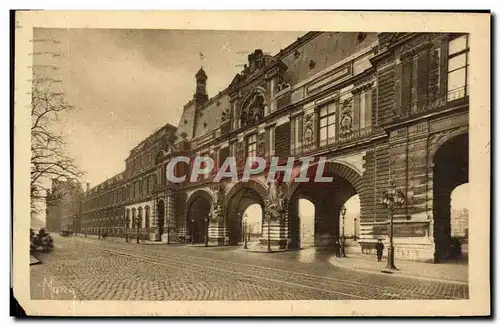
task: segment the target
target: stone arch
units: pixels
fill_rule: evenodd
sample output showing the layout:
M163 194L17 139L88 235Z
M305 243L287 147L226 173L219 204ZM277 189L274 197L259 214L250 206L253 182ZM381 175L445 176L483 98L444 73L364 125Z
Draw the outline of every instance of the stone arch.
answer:
M190 195L186 204L185 215L188 228L187 234L189 235L191 243L202 243L208 240L208 218L214 199L211 193L203 189L199 189Z
M355 189L359 194L362 187L362 175L358 171L347 165L342 163L336 162L326 162L324 172L326 174L332 174L340 177L344 179L350 183ZM301 183L292 183L287 186L285 194L286 198L289 199L291 198Z
M249 206L256 204L260 205L264 216L264 203L268 195L267 189L261 183L254 180L250 180L247 182L241 182L237 184L230 190L225 198L225 203L224 203L226 215L225 220L230 245L235 245L242 241L242 234L243 223L242 225L243 214Z
M432 232L434 243L434 259L436 263L453 255L450 250L451 232L451 194L456 187L469 181L469 137L468 133L465 133L457 131L440 138L436 143L440 145L437 150L433 151L431 176L432 184L432 213L433 217Z
M236 193L245 188L248 188L253 190L259 194L262 198L264 201L267 197L268 193L267 187L265 186L260 182L253 180L248 180L248 182L240 182L235 185L231 188L227 194L224 199L224 205L227 209L227 207L231 199Z
M285 195L289 202L288 209L288 221L290 244L290 248L300 248L302 242L305 238L310 239L314 239L314 246L333 248L334 242L340 239L339 229L340 225L340 215L341 209L345 202L354 195L361 193L363 183L361 174L356 170L343 163L329 161L325 163L324 176L334 177L331 183L314 183L314 177L315 169L314 164L312 167L310 181L306 183L290 183L285 191ZM313 215L313 219L307 219L307 224L303 224L299 206L300 199L305 199L314 205ZM303 228L314 234L304 234Z
M451 130L444 131L440 133L435 134L433 139L430 141L429 148L428 156L429 158L429 162L433 162L434 157L438 150L446 143L456 137L461 135L468 134L468 126L461 126L461 127Z
M214 201L214 199L212 195L209 191L203 189L199 189L195 191L187 198L184 211L184 216L187 220L188 216L190 207L196 199L200 198L206 199L211 205Z

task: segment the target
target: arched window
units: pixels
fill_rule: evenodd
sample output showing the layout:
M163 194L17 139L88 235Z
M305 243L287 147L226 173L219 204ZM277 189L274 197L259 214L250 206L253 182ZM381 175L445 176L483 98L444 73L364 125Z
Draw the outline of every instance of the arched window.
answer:
M145 228L150 228L150 218L149 213L150 215L150 210L149 206L146 206L145 209Z
M142 216L143 209L144 208L140 207L138 209L138 214L137 219L138 217L138 223L137 221L138 228L142 228L143 226L143 214Z
M242 109L240 115L241 127L252 124L260 120L264 117L265 99L263 94L256 90L243 102Z

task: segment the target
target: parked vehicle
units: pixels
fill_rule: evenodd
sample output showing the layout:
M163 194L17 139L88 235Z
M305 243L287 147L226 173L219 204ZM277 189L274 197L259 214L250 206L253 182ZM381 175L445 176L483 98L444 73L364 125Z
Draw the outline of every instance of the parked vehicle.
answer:
M72 232L69 230L62 230L60 233L60 235L65 237L70 236Z

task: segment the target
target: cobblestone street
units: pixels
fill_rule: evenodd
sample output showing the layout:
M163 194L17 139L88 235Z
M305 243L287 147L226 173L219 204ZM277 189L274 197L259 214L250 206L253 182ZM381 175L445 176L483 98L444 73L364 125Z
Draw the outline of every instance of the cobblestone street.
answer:
M291 252L268 254L245 252L237 247L196 247L185 245L146 245L79 237L65 237L55 236L55 251L39 256L43 263L31 266L31 299L86 300L309 300L313 299L346 300L381 299L468 299L468 285L406 278L393 275L363 273L334 266L328 263L329 254L319 253L313 257L302 257L300 252Z

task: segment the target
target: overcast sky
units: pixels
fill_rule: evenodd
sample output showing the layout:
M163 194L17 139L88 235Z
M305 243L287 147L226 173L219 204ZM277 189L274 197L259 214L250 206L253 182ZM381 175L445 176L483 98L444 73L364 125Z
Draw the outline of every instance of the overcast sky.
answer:
M155 30L46 29L36 29L34 38L58 40L60 44L50 43L36 45L41 49L60 52L60 57L47 57L37 56L35 60L56 65L58 70L48 69L37 73L54 75L62 80L62 85L69 101L76 109L61 119L60 129L67 137L70 151L80 167L87 172L86 180L94 186L123 170L128 151L149 135L157 128L167 123L177 125L184 104L191 99L195 88L194 76L202 64L208 76L208 91L210 97L224 89L247 61L247 55L257 48L274 55L306 32L255 32L221 31Z

